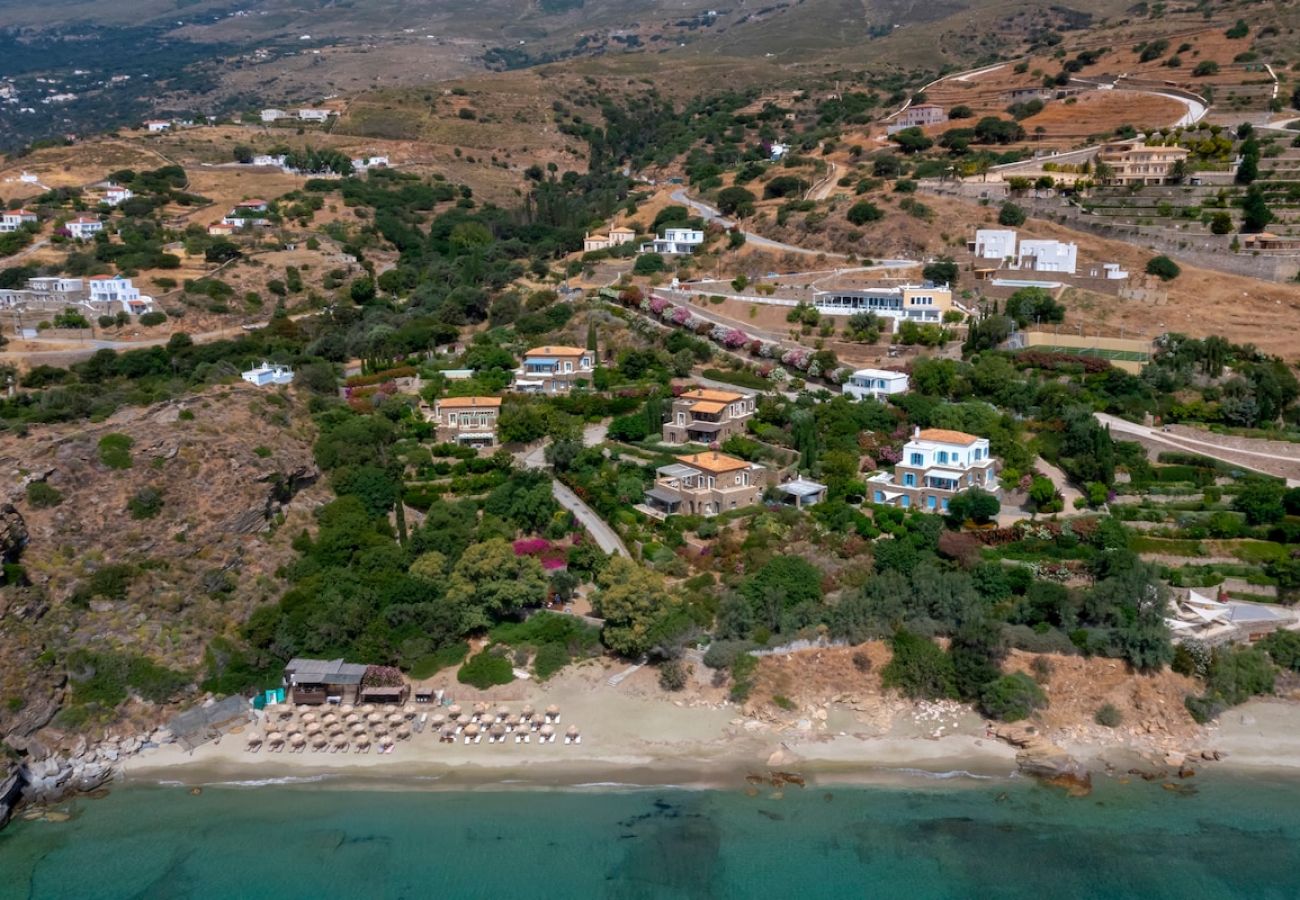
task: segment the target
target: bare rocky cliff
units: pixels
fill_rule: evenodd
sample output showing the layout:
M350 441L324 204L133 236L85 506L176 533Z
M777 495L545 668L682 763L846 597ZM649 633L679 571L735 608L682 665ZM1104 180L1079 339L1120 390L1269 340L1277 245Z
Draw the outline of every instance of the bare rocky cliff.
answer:
M233 633L257 606L277 598L282 586L276 571L295 556L288 544L316 503L313 424L293 392L240 384L153 406L122 409L103 423L33 426L26 436L0 436L0 553L7 564L0 599L0 741L34 759L75 746L78 734L100 736L109 729L149 730L169 712L134 695L116 711L78 704L65 661L74 650L107 651L149 660L201 680L204 651L212 637ZM127 444L127 461L100 448L107 435L111 446ZM199 693L190 687L177 699L192 702Z

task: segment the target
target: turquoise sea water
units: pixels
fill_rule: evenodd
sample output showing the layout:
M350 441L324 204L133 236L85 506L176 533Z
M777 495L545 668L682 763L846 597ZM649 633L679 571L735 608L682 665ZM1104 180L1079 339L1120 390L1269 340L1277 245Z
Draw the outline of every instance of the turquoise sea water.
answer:
M0 897L51 898L543 898L1052 898L1254 898L1300 898L1300 781L1216 777L1199 781L1195 795L1176 794L1153 784L1102 782L1089 798L1073 799L1024 781L946 783L930 787L819 787L748 797L742 791L620 790L410 792L318 784L259 787L207 787L199 797L180 787L125 787L100 800L78 800L70 823L19 822L0 834Z

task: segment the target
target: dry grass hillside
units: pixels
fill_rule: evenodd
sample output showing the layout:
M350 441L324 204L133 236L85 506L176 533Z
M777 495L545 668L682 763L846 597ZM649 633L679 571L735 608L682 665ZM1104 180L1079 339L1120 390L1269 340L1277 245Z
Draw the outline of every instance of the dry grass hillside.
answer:
M51 663L75 648L106 649L142 656L182 671L198 671L207 642L243 621L255 606L277 598L281 587L275 571L294 557L289 542L325 489L311 486L318 474L311 455L313 426L292 392L237 383L150 407L126 407L100 424L36 426L24 437L7 434L0 442L0 460L10 476L5 499L21 517L29 539L20 559L31 587L6 592L0 611L0 696L12 702L0 707L0 734L26 734L47 724L65 700L63 667ZM128 469L109 466L99 445L108 434L131 438ZM50 493L27 488L30 482L44 483L62 500L48 507Z

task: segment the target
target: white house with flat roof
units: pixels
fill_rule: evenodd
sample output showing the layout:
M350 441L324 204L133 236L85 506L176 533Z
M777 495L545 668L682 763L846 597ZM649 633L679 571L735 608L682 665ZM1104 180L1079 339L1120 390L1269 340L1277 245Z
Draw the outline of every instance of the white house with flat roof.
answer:
M974 241L968 243L968 248L978 259L1003 260L1014 259L1017 254L1017 232L1013 230L995 229L977 229Z
M905 393L909 386L909 378L906 372L867 368L854 371L842 386L842 394L856 400L871 399L881 399L888 396Z
M294 374L290 367L282 365L273 365L263 361L259 366L241 373L242 379L247 382L256 386L264 386L269 384L284 385L292 383Z
M702 230L680 227L667 227L662 236L641 245L640 252L644 253L651 252L668 255L693 253L704 241L704 234Z
M925 283L918 285L904 285L858 289L834 289L814 292L813 305L823 315L850 315L860 312L873 312L896 323L906 320L922 323L941 323L944 312L953 308L952 293L948 286Z
M132 198L134 194L129 188L119 185L110 182L105 188L102 202L109 206L117 206L127 200Z
M1075 274L1077 266L1077 245L1073 243L1066 243L1053 240L1021 240L1020 245L1020 268L1041 272L1050 272Z

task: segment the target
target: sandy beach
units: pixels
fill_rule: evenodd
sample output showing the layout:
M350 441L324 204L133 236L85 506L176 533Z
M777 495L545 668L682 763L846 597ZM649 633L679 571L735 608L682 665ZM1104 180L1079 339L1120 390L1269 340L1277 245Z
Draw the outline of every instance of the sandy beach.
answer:
M919 779L959 783L963 775L1009 777L1016 771L1016 749L990 735L984 718L956 703L916 705L883 698L881 708L856 708L833 703L806 716L795 712L782 719L746 715L739 706L717 699L685 699L658 691L651 670L644 670L615 688L605 685L610 669L591 664L565 673L545 685L515 683L493 695L464 690L452 694L459 703L484 699L517 711L527 702L540 709L552 702L561 708L559 731L576 724L583 735L580 744L549 743L442 743L430 727L397 744L392 753L246 751L246 732L267 730L261 722L239 727L189 752L176 743L146 750L119 765L122 783L255 784L318 778L415 789L462 789L480 786L550 787L640 785L743 787L746 777L776 770L796 772L814 782L872 783ZM1215 748L1225 757L1208 767L1300 769L1300 704L1257 700L1228 712L1219 725L1206 729L1186 751ZM1109 740L1059 740L1060 745L1096 771L1125 770L1138 758L1160 763L1150 749L1116 735ZM432 715L438 707L421 707Z

